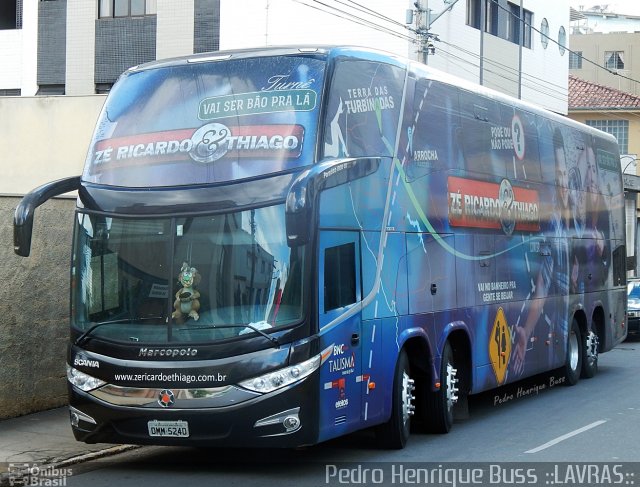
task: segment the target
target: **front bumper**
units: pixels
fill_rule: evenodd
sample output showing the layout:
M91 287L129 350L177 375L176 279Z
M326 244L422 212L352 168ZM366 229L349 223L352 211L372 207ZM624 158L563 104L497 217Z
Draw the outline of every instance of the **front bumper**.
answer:
M111 403L69 385L69 392L73 433L76 439L88 443L118 443L148 445L172 445L212 447L295 447L318 443L318 414L316 397L318 390L319 373L316 371L303 380L277 391L254 397L241 403L215 407L214 403L207 404L214 407L180 407L188 403L176 401L172 406L143 407ZM187 421L189 430L189 437L166 437L150 436L148 424L153 421Z

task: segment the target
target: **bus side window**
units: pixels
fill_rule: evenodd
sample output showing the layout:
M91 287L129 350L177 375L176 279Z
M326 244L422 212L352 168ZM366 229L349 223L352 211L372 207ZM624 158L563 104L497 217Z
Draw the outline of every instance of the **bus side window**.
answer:
M410 182L435 172L457 167L459 152L460 120L458 114L458 88L433 80L422 78L416 84L413 103L413 112L410 118L411 124L407 126L409 139L406 170L406 179Z
M488 174L492 176L507 177L506 164L501 152L507 152L503 149L510 140L510 134L506 134L501 124L500 107L496 101L465 90L459 90L460 115L462 130L461 144L464 157L465 167L468 172Z
M356 302L356 279L355 244L353 242L325 249L324 272L324 302L325 312L352 304Z
M536 116L526 111L501 103L500 105L501 119L500 126L494 127L493 131L496 136L493 141L495 155L503 160L508 178L531 182L541 182L540 160L538 136L538 130L536 122Z

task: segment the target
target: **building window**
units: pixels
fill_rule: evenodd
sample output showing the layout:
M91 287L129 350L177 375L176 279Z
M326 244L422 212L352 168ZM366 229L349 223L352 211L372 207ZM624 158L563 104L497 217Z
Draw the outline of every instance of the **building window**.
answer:
M520 6L512 3L508 3L507 27L506 31L508 36L507 40L520 45L521 26L523 22L520 16ZM523 8L524 29L522 42L524 47L531 48L531 33L532 29L531 24L533 13Z
M561 26L558 33L558 44L560 55L563 56L566 50L566 32L565 27Z
M586 120L587 125L608 133L616 137L619 147L620 154L628 154L628 148L629 120L604 120Z
M484 31L497 36L498 34L499 17L499 5L492 0L468 0L467 7L467 25L468 25L479 30L482 22L482 9L484 4L484 13L485 17L484 22Z
M508 8L506 9L502 7L494 0L468 0L467 5L467 25L479 30L482 23L482 8L484 8L484 31L495 36L499 36L513 43L520 44L520 38L522 25L524 24L523 37L522 41L524 47L531 48L531 37L532 29L531 25L533 13L523 8L523 15L521 19L520 14L520 6L513 3L507 2Z
M22 17L21 13L22 2L17 0L0 0L0 30L9 30L20 29Z
M604 67L610 69L624 69L624 51L605 51L604 60Z
M134 17L155 14L157 9L157 0L99 0L98 7L98 18L124 17Z
M113 84L114 83L96 83L95 88L95 93L98 94L107 94L111 91Z
M491 0L487 0L486 3L485 30L485 32L489 33L495 36L498 36L499 30L499 5Z
M20 96L21 94L21 89L17 88L19 89L0 89L0 96Z
M582 69L582 51L578 51L574 52L570 52L569 55L569 69Z
M480 0L468 0L467 5L467 25L476 29L480 29L481 21L481 5Z
M40 84L36 94L39 96L65 95L65 84Z
M548 22L546 18L543 18L540 29L541 43L544 49L546 49L548 45L549 39L549 26Z

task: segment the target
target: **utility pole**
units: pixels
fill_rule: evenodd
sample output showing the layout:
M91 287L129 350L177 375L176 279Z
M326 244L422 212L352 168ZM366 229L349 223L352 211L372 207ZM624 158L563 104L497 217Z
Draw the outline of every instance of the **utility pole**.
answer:
M519 59L518 82L518 99L522 99L522 78L523 56L524 32L525 26L524 17L523 0L520 0L519 17L517 21L519 26Z
M480 49L479 72L479 84L482 85L484 84L483 71L484 73L484 35L486 28L486 5L485 0L481 0L480 3Z
M428 0L416 0L414 3L415 10L407 10L407 24L412 24L415 17L415 24L416 42L419 46L417 51L420 55L420 59L424 64L428 64L428 56L435 54L435 46L433 42L438 36L430 32L432 24L436 22L445 12L450 11L458 0L443 0L447 5L443 10L432 17L431 10L428 6Z

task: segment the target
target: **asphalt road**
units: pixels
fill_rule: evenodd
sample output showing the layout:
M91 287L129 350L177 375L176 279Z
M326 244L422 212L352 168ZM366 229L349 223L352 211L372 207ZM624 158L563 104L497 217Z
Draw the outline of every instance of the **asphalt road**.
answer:
M377 449L370 432L362 432L316 446L297 450L207 449L147 447L106 459L74 466L73 475L64 479L69 486L205 486L254 486L266 487L375 484L394 485L447 485L456 486L473 484L488 485L640 485L640 462L640 443L640 341L626 341L612 351L600 356L599 371L595 378L581 381L574 387L556 386L557 374L546 374L470 399L470 418L456 424L448 435L413 434L403 451L386 451ZM588 470L573 469L572 465L580 462L613 462L611 467ZM428 470L434 477L419 477ZM579 476L590 471L591 477Z

